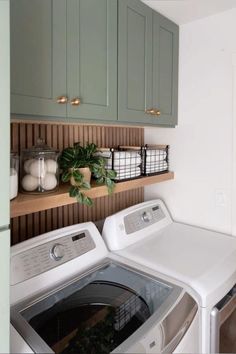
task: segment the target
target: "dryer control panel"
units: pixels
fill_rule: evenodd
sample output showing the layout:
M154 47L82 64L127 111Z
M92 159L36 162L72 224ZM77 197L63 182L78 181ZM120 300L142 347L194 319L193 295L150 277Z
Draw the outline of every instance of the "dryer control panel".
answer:
M92 250L96 247L94 242L88 230L76 232L36 246L28 249L16 255L11 258L11 285L14 285L38 275L78 257Z
M164 203L160 199L156 199L138 204L130 207L106 218L103 228L102 235L110 251L116 251L121 250L138 242L160 231L172 223L174 223Z
M154 223L158 222L164 218L165 218L165 215L160 205L158 204L151 207L147 207L144 209L136 211L124 217L124 222L126 234L130 234L137 231L141 230Z

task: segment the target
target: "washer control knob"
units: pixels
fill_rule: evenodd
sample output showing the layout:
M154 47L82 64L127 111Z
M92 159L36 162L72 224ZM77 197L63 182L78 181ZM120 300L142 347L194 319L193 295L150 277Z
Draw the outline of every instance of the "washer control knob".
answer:
M60 260L64 257L65 253L64 246L61 244L55 244L52 248L50 252L50 254L51 258L55 260L55 261L59 261Z
M141 217L144 222L150 222L152 219L152 214L149 212L143 212L142 217Z

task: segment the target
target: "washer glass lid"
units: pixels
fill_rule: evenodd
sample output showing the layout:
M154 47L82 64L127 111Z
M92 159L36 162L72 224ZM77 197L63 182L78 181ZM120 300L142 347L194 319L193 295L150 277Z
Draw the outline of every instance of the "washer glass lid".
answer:
M170 285L125 268L117 264L110 262L78 280L33 304L23 304L12 310L12 322L15 327L35 352L46 353L52 352L65 354L84 353L109 353L134 333L165 301L173 289Z

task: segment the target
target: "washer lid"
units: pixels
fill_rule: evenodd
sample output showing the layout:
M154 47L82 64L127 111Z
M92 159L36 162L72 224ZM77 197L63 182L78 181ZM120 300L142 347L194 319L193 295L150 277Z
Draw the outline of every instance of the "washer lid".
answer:
M222 234L174 222L174 223L159 231L148 235L142 240L122 250L115 252L119 255L144 265L152 269L170 276L191 286L201 297L201 307L213 306L223 297L236 281L236 239L227 235Z
M163 281L157 278L152 278L144 274L112 262L106 261L86 275L43 296L25 301L11 308L11 322L35 353L74 353L91 352L108 353L120 346L122 354L129 346L141 338L136 331L140 328L141 334L145 338L151 324L163 321L160 331L164 330L161 340L156 348L158 353L169 344L174 337L179 338L179 330L183 327L183 334L197 311L195 301L179 287ZM178 326L169 327L169 321L179 313L180 321ZM128 340L133 334L133 340Z

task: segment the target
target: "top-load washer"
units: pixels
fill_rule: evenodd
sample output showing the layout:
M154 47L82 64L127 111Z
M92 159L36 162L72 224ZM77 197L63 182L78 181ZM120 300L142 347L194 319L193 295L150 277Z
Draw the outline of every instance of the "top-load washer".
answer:
M108 250L99 232L93 223L84 223L51 232L34 238L12 247L11 254L11 353L100 353L173 353L179 345L192 336L191 326L198 321L196 301L184 288L154 274L145 271L142 266L130 267L120 256L119 261L114 260ZM196 346L192 351L197 351Z
M169 281L184 285L191 294L191 289L198 294L196 298L200 309L200 341L199 352L207 353L212 352L236 352L229 347L230 340L235 349L236 337L236 286L236 238L226 235L179 223L173 221L167 209L161 200L152 200L129 208L107 218L103 230L103 236L115 260L121 259L131 266L141 265L146 272L153 270L161 276L169 276ZM224 338L223 329L227 337L232 331L232 338Z

